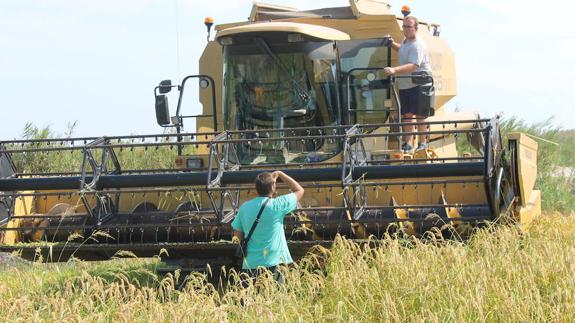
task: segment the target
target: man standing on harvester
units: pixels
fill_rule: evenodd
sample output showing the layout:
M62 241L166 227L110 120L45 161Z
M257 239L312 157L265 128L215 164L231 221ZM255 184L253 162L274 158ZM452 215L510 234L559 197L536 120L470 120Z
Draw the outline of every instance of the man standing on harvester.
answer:
M390 37L390 46L398 52L399 65L395 67L385 67L384 72L389 75L409 75L414 72L426 72L431 76L431 69L427 47L423 41L417 37L418 25L418 19L412 16L406 16L403 20L403 33L405 37L401 44L397 43ZM411 78L398 78L397 81L399 89L399 94L401 106L402 118L406 123L419 122L423 121L429 114L429 110L424 111L424 104L422 104L422 87L430 85L419 85L414 83ZM410 125L404 127L405 137L401 149L406 152L410 152L413 148L413 142L414 136L410 134L414 131L414 126ZM425 135L419 135L419 144L416 150L427 149L427 139ZM426 125L418 125L418 132L426 131Z
M232 224L234 231L234 238L245 241L244 245L242 269L252 277L257 276L257 268L266 268L272 272L277 282L283 283L283 276L277 270L278 264L288 264L293 262L287 244L284 231L284 217L297 208L297 203L303 196L304 190L299 183L281 171L259 173L254 183L259 196L242 204ZM276 190L276 182L279 177L293 192L274 198Z

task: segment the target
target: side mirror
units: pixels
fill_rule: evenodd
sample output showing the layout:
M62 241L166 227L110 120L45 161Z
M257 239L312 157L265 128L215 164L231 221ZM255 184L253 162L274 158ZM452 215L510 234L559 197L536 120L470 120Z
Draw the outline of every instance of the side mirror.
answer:
M171 80L164 80L159 83L159 93L161 94L165 94L170 92L172 88L172 85Z
M429 83L433 83L433 77L426 72L424 71L420 71L418 72L413 72L411 75L412 82L419 85L424 85Z
M166 95L156 95L155 98L155 107L157 123L161 126L170 125L169 109L168 104L168 99ZM160 91L161 93L161 89L160 87Z

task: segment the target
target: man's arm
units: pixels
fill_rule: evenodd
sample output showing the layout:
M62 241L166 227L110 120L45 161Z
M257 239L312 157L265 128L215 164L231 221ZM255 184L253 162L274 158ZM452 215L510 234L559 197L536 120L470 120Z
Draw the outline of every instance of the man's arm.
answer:
M231 224L232 226L233 231L232 240L233 243L238 243L242 240L243 236L243 232L242 227L240 220L241 212L241 207Z
M417 69L417 65L412 63L408 63L406 64L394 67L388 67L384 68L384 72L388 75L405 74L409 74ZM402 44L395 42L393 38L389 36L385 36L390 38L390 47L397 51L398 51Z
M412 63L408 63L406 64L394 67L386 67L384 68L384 72L388 75L405 74L409 74L417 69L417 65Z
M299 183L289 176L281 171L276 171L271 174L276 182L279 177L291 190L295 195L298 201L302 198L304 194L304 190L303 188Z
M388 46L389 46L396 51L398 51L401 46L401 44L394 41L394 39L388 34L383 37L389 39L389 45L385 45Z

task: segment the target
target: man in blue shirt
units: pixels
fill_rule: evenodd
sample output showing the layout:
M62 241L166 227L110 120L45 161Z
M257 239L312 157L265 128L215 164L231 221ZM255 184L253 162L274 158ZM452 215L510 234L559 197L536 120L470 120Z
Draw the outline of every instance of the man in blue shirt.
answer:
M243 203L232 223L234 231L234 238L240 240L249 233L261 208L268 199L267 203L263 209L260 219L247 245L247 257L243 258L242 270L253 276L257 275L257 268L264 267L271 271L278 282L282 282L283 278L276 270L276 266L280 264L288 264L293 262L286 241L284 229L284 217L297 208L297 203L303 196L304 190L299 183L281 171L260 173L256 178L255 185L259 196ZM279 177L293 192L274 198L276 191L276 182Z

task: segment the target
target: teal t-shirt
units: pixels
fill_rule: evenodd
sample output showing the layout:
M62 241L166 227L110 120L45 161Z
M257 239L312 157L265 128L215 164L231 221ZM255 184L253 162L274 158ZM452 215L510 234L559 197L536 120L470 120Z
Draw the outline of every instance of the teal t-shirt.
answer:
M258 267L268 267L275 266L282 263L287 264L293 262L287 244L284 231L284 220L285 216L297 208L297 199L294 193L290 193L270 200L263 211L260 220L253 233L248 244L248 254L243 262L242 269L254 269ZM237 215L232 223L233 229L243 232L246 237L253 224L260 209L267 197L257 197L244 203L240 208Z

